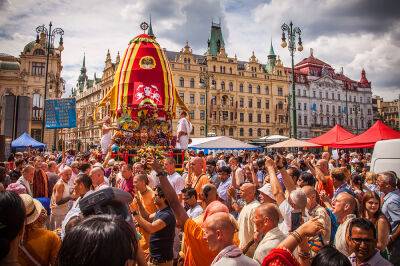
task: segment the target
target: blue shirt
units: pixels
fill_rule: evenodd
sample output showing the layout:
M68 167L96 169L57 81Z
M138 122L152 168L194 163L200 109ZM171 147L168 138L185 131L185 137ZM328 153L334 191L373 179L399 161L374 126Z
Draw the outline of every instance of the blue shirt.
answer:
M223 200L226 202L227 202L228 198L227 191L230 186L231 186L232 182L232 180L230 176L227 180L223 181L221 181L217 189L218 196Z
M394 232L397 228L400 222L400 191L397 189L387 194L384 198L384 202L382 206L382 212L387 218L391 226L392 232Z

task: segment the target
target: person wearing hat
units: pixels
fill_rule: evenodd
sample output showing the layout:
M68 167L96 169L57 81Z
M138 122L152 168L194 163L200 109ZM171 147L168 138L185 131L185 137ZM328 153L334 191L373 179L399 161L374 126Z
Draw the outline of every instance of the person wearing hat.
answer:
M47 230L43 227L47 217L46 211L38 200L34 199L29 194L19 194L24 204L26 211L26 220L24 236L20 246L19 261L21 265L55 265L59 249L61 245L60 239L55 232Z
M272 188L270 183L267 183L257 190L260 192L259 197L259 199L260 203L264 204L265 203L275 203L276 205L276 201L274 196L272 192Z
M187 117L187 113L186 111L182 111L177 126L177 143L176 148L180 149L185 150L188 148L189 140L189 136L193 128L193 127L191 123Z

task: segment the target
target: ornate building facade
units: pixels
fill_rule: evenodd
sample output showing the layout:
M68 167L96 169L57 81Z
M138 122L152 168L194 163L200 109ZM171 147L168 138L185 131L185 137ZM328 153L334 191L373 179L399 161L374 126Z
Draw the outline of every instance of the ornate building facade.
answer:
M41 141L44 100L44 94L47 50L46 49L46 37L43 33L38 36L37 40L31 42L26 45L18 58L11 55L0 53L0 135L5 134L8 138L19 137L12 134L8 133L6 119L10 115L5 113L7 105L6 100L7 96L11 95L16 96L25 96L29 97L28 105L21 108L29 108L27 123L27 132L34 138ZM60 98L64 92L64 81L61 77L62 66L61 57L61 50L55 48L51 48L49 56L48 77L47 98ZM54 145L56 131L45 129L43 142L50 148Z
M399 130L400 130L400 96L399 94L399 98L391 101L384 101L384 99L378 96L374 96L373 99L374 105L376 106L377 116L376 114L377 119L380 119L385 123L394 129Z
M319 135L325 132L338 123L354 133L360 133L370 127L374 120L372 100L371 82L367 81L365 69L361 70L361 77L360 81L355 81L344 75L342 71L338 73L328 64L313 56L313 51L311 48L310 56L304 59L295 65L295 77L296 87L298 138L311 138ZM288 72L292 70L287 69Z
M212 23L207 52L203 55L194 54L188 43L179 52L164 50L171 66L175 84L181 97L190 111L189 115L193 126L191 137L204 137L206 133L206 119L208 126L208 135L223 135L246 141L272 134L288 135L289 131L287 98L289 83L289 77L279 57L275 54L271 43L269 53L266 57L268 64L261 64L253 52L248 61L239 61L236 56L230 57L226 54L222 30L220 24ZM79 83L82 79L82 70L73 94L77 99L78 117L78 128L65 131L65 137L68 147L84 150L93 144L99 144L101 124L96 124L90 117L89 112L96 112L96 118L98 122L110 111L104 108L95 109L98 97L102 98L112 87L114 74L119 63L119 53L113 64L109 51L106 56L104 71L100 82L95 85L100 87L84 86L80 90ZM200 73L207 73L211 76L209 88L205 88L200 85ZM173 119L173 126L174 130L178 119ZM208 109L206 113L206 101ZM81 143L78 148L77 143Z

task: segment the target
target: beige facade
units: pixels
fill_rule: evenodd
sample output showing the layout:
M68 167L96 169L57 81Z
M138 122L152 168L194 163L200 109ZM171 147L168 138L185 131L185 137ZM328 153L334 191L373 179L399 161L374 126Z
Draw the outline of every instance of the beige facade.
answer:
M7 54L0 54L0 98L1 102L0 109L0 134L4 134L4 121L5 95L26 96L30 97L30 117L28 133L34 138L41 141L41 129L43 116L46 62L46 57L47 53L46 46L46 39L44 34L41 34L37 42L33 41L26 45L18 58ZM61 60L61 50L57 49L50 49L49 62L47 94L47 99L54 98L60 98L64 91L64 82L61 76L62 67ZM54 138L55 130L48 130L46 129L44 133L44 142L50 149L54 144Z
M246 141L273 134L289 135L287 95L288 95L289 77L284 70L282 62L274 53L271 44L269 56L265 58L267 65L261 64L254 54L246 61L239 61L236 56L230 58L225 51L220 25L213 23L208 48L205 55L193 54L188 43L178 52L163 50L170 64L176 88L190 111L190 117L194 128L191 137L204 137L206 133L206 100L208 108L208 135L227 136ZM96 124L88 115L93 109L99 95L104 96L112 87L114 75L119 62L119 53L113 64L109 51L106 57L104 71L99 84L84 87L79 91L79 82L82 82L82 70L74 93L77 100L78 112L78 129L68 130L65 136L67 147L87 150L91 144L100 144L100 123ZM200 75L205 72L212 76L206 99L206 89L200 85ZM103 108L98 108L96 116L98 122L110 111ZM175 130L178 119L173 119L173 127ZM176 110L178 115L180 110Z
M379 118L383 120L384 124L385 123L394 129L400 130L400 95L399 98L392 101L384 101L383 98L379 97L374 97L376 101L377 109L379 116Z

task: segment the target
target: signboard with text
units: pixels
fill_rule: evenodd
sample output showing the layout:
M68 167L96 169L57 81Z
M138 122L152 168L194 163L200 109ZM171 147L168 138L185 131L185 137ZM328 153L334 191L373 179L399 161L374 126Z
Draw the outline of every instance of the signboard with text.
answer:
M76 128L76 98L61 98L59 99L49 99L45 101L46 122L45 124L47 129L70 128Z

